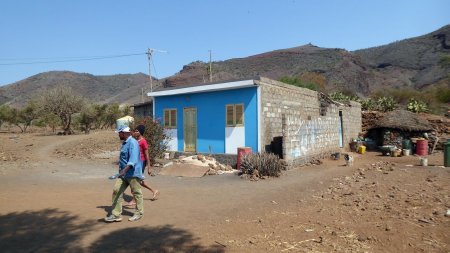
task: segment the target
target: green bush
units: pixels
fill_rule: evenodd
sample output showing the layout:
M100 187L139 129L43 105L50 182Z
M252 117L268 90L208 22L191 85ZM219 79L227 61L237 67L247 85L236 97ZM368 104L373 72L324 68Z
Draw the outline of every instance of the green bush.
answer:
M421 101L419 101L413 98L411 98L408 103L407 106L407 110L416 113L425 112L429 111L428 110L427 104Z
M361 100L361 109L366 111L375 110L377 108L376 101L372 100L374 99L368 98L367 99Z
M305 82L303 81L299 78L294 77L284 76L278 81L288 84L293 85L299 87L305 88L316 91L318 90L318 85L314 83L309 82Z
M335 92L330 94L331 99L335 101L352 101L361 102L361 99L359 97L352 95L348 95L342 92Z
M384 112L391 111L393 111L395 108L396 110L397 105L396 101L392 98L394 97L382 97L377 100L377 109Z
M285 171L287 167L285 162L278 157L278 156L271 153L267 153L263 152L264 153L251 153L243 156L242 161L240 167L243 174L253 175L261 177L264 176L278 177L284 169Z

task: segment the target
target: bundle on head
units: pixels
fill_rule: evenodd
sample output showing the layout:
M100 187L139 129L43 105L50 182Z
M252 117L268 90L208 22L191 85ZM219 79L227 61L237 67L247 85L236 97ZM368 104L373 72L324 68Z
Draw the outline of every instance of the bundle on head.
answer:
M268 176L277 177L281 174L282 170L286 170L287 166L285 162L276 155L269 153L262 152L264 153L252 153L244 155L240 167L242 173L252 175L254 174L255 170L259 173L259 176Z

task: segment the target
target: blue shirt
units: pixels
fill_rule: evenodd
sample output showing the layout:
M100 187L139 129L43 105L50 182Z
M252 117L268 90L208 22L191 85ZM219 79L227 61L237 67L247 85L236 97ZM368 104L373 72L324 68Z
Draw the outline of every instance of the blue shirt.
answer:
M119 172L121 171L128 165L132 166L126 173L123 178L131 178L135 177L143 179L142 170L142 163L140 157L139 143L130 135L122 144L120 152L119 161Z

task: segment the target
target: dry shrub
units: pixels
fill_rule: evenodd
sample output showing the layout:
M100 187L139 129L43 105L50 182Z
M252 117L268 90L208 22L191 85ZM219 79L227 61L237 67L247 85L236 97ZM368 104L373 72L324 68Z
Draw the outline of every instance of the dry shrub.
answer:
M271 153L267 153L263 152L264 153L252 153L244 155L240 167L243 174L253 175L257 175L260 177L267 176L276 177L280 176L281 172L287 168L286 163L277 156Z

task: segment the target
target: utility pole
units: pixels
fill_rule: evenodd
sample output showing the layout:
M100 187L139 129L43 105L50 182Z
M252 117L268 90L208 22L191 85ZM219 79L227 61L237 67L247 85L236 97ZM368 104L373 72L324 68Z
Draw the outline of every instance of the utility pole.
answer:
M161 50L150 48L149 47L147 52L148 53L146 53L148 57L149 66L149 70L150 86L150 91L151 93L153 89L152 80L151 69L152 59L152 55L154 51L158 52L167 53L167 51Z
M212 82L212 50L209 50L209 78L210 80L208 81Z

